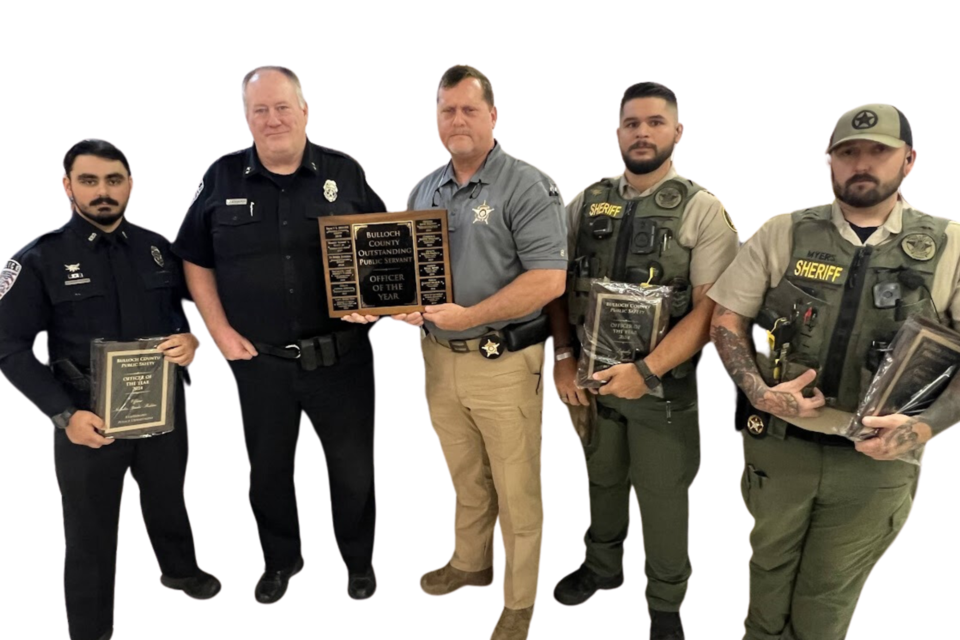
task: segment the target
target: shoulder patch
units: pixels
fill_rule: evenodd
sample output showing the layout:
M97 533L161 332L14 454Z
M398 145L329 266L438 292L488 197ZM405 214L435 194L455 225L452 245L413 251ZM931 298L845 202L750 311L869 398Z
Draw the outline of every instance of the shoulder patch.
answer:
M9 260L6 264L5 268L0 272L0 301L4 297L7 292L11 290L17 279L21 271L21 264L14 260Z
M737 229L734 225L730 216L725 207L721 206L722 215L727 225L733 232L738 233Z
M196 202L204 188L204 182L205 181L201 180L192 202Z

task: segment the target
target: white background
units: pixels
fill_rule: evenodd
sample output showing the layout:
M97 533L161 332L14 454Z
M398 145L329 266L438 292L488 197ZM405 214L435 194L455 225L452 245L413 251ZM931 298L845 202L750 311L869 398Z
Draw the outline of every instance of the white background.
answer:
M675 155L680 172L704 185L723 201L746 240L769 216L832 200L824 149L838 115L867 102L893 102L910 117L920 158L903 191L918 209L953 218L957 104L951 73L957 57L949 20L925 2L733 3L635 2L561 4L508 2L463 3L233 2L214 7L204 3L19 3L5 9L0 40L3 203L0 255L5 260L38 235L63 225L70 212L60 184L64 151L83 137L106 138L127 153L135 177L129 220L174 238L205 168L223 154L251 144L239 95L243 73L260 64L288 65L300 75L310 108L308 134L314 142L351 153L391 210L403 209L411 187L448 158L436 134L434 102L438 78L452 64L473 64L491 77L500 114L496 135L506 151L550 173L567 201L591 182L623 170L614 133L622 90L636 81L657 80L676 90L685 133ZM191 304L187 310L201 344L188 394L191 452L186 491L201 567L222 579L224 591L212 601L198 602L164 588L140 517L136 484L128 478L122 513L117 578L115 638L440 638L488 639L502 607L503 553L498 538L494 586L434 598L419 590L420 574L443 565L452 553L454 493L427 411L417 331L386 319L373 330L378 391L376 444L378 520L375 559L380 588L371 600L356 603L346 595L347 576L332 535L326 474L319 444L305 420L296 474L306 566L277 605L260 606L252 596L263 562L248 498L248 468L233 377ZM6 434L0 476L0 638L66 638L62 588L63 533L49 422L4 380L0 382L0 413ZM692 490L691 554L694 571L683 613L688 639L739 639L747 605L750 518L740 498L741 444L732 427L733 389L710 345L700 365L703 466ZM960 433L947 432L928 447L917 500L907 526L867 583L848 638L950 638L956 634L956 486ZM548 385L543 424L544 530L540 590L530 638L644 637L648 634L639 514L627 544L624 586L576 608L562 607L551 598L555 582L581 564L588 517L587 480L581 449L561 403Z

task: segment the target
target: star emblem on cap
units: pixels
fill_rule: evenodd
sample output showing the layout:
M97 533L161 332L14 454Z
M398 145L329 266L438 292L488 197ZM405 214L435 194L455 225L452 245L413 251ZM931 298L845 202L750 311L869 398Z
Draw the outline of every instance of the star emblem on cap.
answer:
M872 128L877 124L878 116L873 111L867 110L862 110L856 114L852 121L852 125L854 128L859 130Z

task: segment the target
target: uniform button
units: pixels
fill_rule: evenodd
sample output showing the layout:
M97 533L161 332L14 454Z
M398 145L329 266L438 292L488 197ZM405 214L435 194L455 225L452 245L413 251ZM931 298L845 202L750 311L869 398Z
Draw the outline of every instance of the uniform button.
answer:
M288 260L290 260L292 256L291 255L287 255L284 257Z
M285 189L281 189L281 193L285 193Z
M287 226L288 223L285 219L283 222L282 220L282 225L285 226Z
M294 289L290 288L292 289L289 289L289 293L292 294L294 293Z

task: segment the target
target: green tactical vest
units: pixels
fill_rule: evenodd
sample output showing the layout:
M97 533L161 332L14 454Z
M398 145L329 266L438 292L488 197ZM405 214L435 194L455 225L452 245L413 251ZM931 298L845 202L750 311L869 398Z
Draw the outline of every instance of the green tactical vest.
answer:
M816 385L828 399L828 404L844 411L855 412L876 368L882 348L891 341L899 328L908 317L920 315L942 323L931 296L935 270L946 244L945 231L948 221L907 208L903 208L901 233L879 246L855 246L843 238L832 221L832 206L826 205L793 213L793 244L791 258L783 278L777 286L767 292L763 305L769 316L792 319L796 328L786 358L784 380L791 379L810 366L818 371ZM786 425L771 425L771 431L782 431Z
M651 195L634 199L625 199L620 196L617 179L604 179L585 190L580 212L576 246L568 276L568 294L569 322L577 327L584 324L588 304L590 280L607 278L612 281L636 284L644 283L672 285L674 290L671 306L671 326L691 309L692 291L690 284L690 249L681 245L678 240L682 216L688 202L702 187L679 176L665 182ZM673 370L673 377L683 377L693 369L689 362Z

